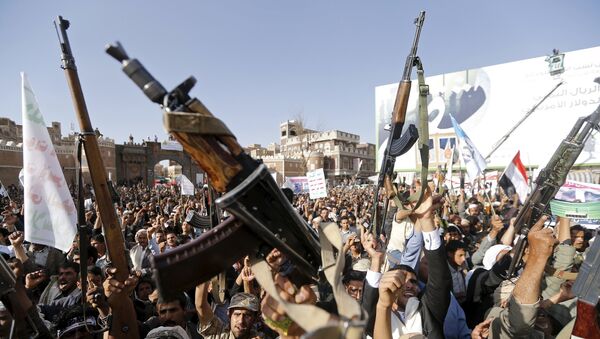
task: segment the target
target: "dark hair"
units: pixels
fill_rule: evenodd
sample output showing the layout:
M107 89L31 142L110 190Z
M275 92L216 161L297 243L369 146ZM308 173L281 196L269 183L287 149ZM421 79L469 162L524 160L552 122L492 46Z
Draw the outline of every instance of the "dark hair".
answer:
M0 228L0 232L4 237L8 237L10 233L8 230L8 229L1 227Z
M95 259L94 260L95 263L98 258L98 253L97 249L93 246L88 246L87 251L87 255L88 259L91 258Z
M294 192L289 188L283 188L282 191L284 195L290 204L293 202L294 196Z
M56 324L56 330L63 331L67 328L76 324L83 321L83 306L79 303L76 304L63 309L60 313L55 316L54 321ZM97 318L98 314L96 308L86 307L85 311L86 317L92 317ZM85 325L81 324L81 328Z
M78 263L71 261L64 261L59 267L59 268L66 269L73 269L78 275L80 271L80 266Z
M416 277L417 275L417 274L414 269L410 266L403 264L399 264L389 269L390 271L395 270L401 270L414 274Z
M185 310L186 308L187 300L185 294L181 292L167 296L166 298L161 295L159 295L158 305L159 304L164 304L174 302L178 302L182 309Z
M446 253L453 253L457 251L458 249L462 249L466 251L467 251L467 247L466 244L461 241L457 240L451 240L445 245Z
M592 232L591 232L587 229L581 225L578 224L571 227L570 228L570 232L578 232L583 231L584 233L584 240L588 241L593 237Z
M147 278L143 278L139 280L138 284L137 284L135 289L136 291L137 292L139 288L142 284L150 284L150 285L153 291L155 288L155 286L152 280Z
M92 274L96 276L103 276L101 267L93 266L88 271L88 273Z
M345 284L349 283L351 281L364 281L366 277L366 272L364 272L353 270L349 270L343 277L342 281L344 285Z
M93 236L92 236L90 240L90 241L93 240L101 243L105 243L105 239L103 234L97 234Z
M466 220L467 219L469 223L469 226L474 226L480 221L479 217L475 216L467 216Z

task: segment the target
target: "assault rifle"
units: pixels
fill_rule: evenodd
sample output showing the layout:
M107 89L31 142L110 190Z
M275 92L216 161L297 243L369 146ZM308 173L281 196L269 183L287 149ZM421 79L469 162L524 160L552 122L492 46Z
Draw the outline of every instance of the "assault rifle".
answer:
M527 235L530 229L542 215L547 214L550 210L550 203L558 191L565 181L568 173L583 149L593 130L599 130L600 114L600 106L591 115L579 118L572 129L567 136L561 143L544 169L541 171L536 180L534 189L525 202L518 214L514 225L518 240L514 250L514 255L508 271L508 278L513 277L520 267L527 241ZM596 78L597 83L600 78Z
M168 252L153 257L153 265L160 292L163 296L178 291L186 290L210 279L228 268L239 259L248 254L259 257L267 255L273 248L277 248L289 258L299 275L289 275L291 279L298 285L317 278L321 262L319 241L316 233L295 211L273 179L266 166L245 153L224 123L218 119L196 98L190 97L188 93L197 81L192 76L169 92L148 72L138 60L129 58L122 46L118 43L106 47L107 53L122 63L123 70L146 95L150 100L160 105L165 110L164 119L166 128L181 144L207 174L215 190L219 192L228 192L215 201L217 206L230 212L233 216L193 241Z
M375 186L373 207L374 209L372 231L375 235L382 232L389 199L385 199L385 203L382 210L378 212L379 202L379 189L383 187L387 176L391 179L393 175L396 158L410 150L419 137L418 131L414 124L410 124L403 135L402 132L405 121L408 102L412 83L411 78L412 69L420 62L417 53L418 44L421 31L425 16L425 11L421 11L419 17L415 19L416 30L410 52L406 59L405 67L403 72L403 76L398 88L393 109L390 132L383 155L377 183ZM407 194L399 199L406 200L409 194Z
M69 21L64 20L60 15L55 21L61 49L61 66L64 70L71 93L76 113L84 140L84 147L90 174L103 227L103 231L106 241L107 253L111 266L117 269L114 278L123 283L129 276L129 270L125 255L124 239L119 221L114 208L104 165L98 144L97 137L90 120L66 30L69 28ZM112 312L112 325L109 331L110 336L120 338L138 338L138 327L132 299L120 297L114 292L108 299Z

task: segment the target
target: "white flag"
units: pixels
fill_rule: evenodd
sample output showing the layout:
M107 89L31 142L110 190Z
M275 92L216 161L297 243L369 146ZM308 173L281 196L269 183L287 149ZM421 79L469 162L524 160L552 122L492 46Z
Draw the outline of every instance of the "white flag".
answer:
M0 196L3 197L9 197L8 191L6 189L2 183L0 183Z
M192 195L192 197L195 193L195 189L193 184L186 176L182 174L177 177L177 181L178 181L181 187L181 195Z
M453 124L458 141L459 147L463 161L466 167L468 175L472 183L486 168L486 163L484 158L476 148L474 144L462 129L456 121L453 116L450 116Z
M23 151L24 176L25 240L35 243L47 245L64 251L68 251L76 234L77 211L71 196L42 115L35 97L25 74L21 72L22 80Z
M19 173L19 174L18 178L20 183L23 188L25 184L24 183L24 168L22 168Z

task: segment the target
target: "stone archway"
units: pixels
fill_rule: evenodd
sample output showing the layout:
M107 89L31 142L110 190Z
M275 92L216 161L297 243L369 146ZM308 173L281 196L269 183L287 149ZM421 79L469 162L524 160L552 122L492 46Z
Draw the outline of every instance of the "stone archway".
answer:
M203 172L191 158L191 157L181 150L171 147L163 150L162 143L146 141L142 144L134 144L116 145L117 159L116 158L117 174L117 179L119 184L124 184L128 185L143 182L149 186L153 186L154 174L154 165L165 160L171 160L179 163L182 167L182 174L186 175L194 184L196 181L196 175Z

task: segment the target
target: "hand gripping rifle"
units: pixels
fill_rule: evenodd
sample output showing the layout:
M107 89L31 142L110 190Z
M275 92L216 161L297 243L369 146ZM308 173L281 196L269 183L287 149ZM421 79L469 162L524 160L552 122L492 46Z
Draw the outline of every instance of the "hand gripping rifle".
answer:
M411 50L406 60L403 76L398 88L392 114L391 128L386 147L383 156L379 173L377 185L375 187L373 200L374 216L372 231L375 236L383 231L383 224L387 211L389 199L385 198L385 203L382 211L378 212L379 200L379 189L384 186L386 176L391 179L394 171L395 162L397 157L407 152L414 144L418 140L419 134L417 129L412 123L408 126L406 132L402 134L405 121L408 102L412 83L411 78L412 69L416 66L421 69L420 59L417 55L417 51L420 34L425 17L425 12L421 11L419 17L415 19L416 30ZM398 198L402 201L408 200L408 194Z
M514 255L508 271L508 278L513 277L520 267L527 241L527 235L531 226L535 224L543 214L548 214L550 210L550 202L564 183L568 173L583 149L593 130L599 130L600 114L600 106L591 115L579 118L572 129L567 136L561 143L546 166L540 173L535 182L536 186L525 202L518 214L514 225L518 240L514 250Z
M120 224L114 208L104 165L99 148L96 134L91 123L84 98L75 63L66 31L69 27L69 21L64 20L60 15L55 21L61 49L62 68L64 69L84 141L83 143L97 203L103 226L103 231L106 241L107 251L111 266L117 269L114 278L123 283L129 276L129 270L125 255L124 240ZM138 338L138 327L133 304L130 298L119 297L113 293L108 300L112 310L112 325L108 335L119 338Z
M164 110L165 127L183 146L186 152L191 155L207 174L216 191L228 192L216 200L218 207L228 210L233 216L195 240L166 253L154 256L153 265L161 294L185 290L209 280L232 265L235 261L248 254L259 257L264 256L274 247L285 253L300 275L289 276L298 285L317 277L321 263L319 242L316 233L296 212L272 178L266 166L253 159L245 153L224 123L218 119L196 98L190 97L188 93L197 81L192 76L169 92L148 72L138 60L129 58L121 44L107 45L106 52L122 63L122 69L145 94L152 101L160 105Z

